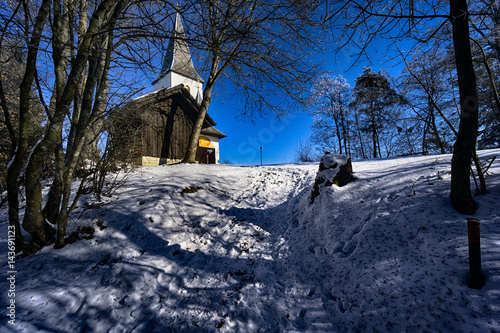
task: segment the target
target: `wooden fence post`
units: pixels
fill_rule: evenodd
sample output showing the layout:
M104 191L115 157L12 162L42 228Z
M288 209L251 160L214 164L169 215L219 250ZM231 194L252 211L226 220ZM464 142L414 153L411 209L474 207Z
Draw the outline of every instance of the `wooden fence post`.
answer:
M473 218L467 218L468 232L469 259L470 274L469 279L469 288L480 289L485 285L485 278L483 274L481 262L480 237L480 220Z

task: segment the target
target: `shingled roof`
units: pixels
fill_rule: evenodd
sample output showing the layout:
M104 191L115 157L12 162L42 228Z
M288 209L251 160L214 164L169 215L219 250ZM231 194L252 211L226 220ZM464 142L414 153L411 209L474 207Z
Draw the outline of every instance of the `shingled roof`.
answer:
M200 134L214 136L220 139L227 137L224 133L220 132L219 130L212 126L210 127L204 128L202 129Z
M152 105L158 103L158 101L168 98L177 94L183 96L185 102L189 107L190 112L194 112L197 114L199 111L199 105L190 93L186 89L183 84L170 88L164 88L147 94L134 99L125 105L123 109L127 109L140 110L144 110L148 105ZM209 128L213 127L217 125L215 121L206 113L203 128Z
M170 39L160 75L158 77L153 83L154 84L157 82L170 71L175 72L199 82L204 83L203 79L199 75L195 69L193 63L189 48L186 42L186 37L179 13L176 14L174 33L174 38Z

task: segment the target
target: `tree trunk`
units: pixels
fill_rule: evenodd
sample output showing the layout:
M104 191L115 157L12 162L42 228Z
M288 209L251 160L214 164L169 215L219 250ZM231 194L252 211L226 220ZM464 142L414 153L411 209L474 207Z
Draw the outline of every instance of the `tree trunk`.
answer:
M51 223L57 225L58 216L59 216L63 191L63 178L65 166L64 161L65 156L62 145L62 137L60 143L56 148L55 153L55 174L53 182L50 189L47 202L44 208L44 217ZM68 137L66 146L72 146L74 140L76 124L79 118L83 92L86 81L86 75L84 74L78 85L74 100L70 131ZM78 41L82 40L88 26L88 7L87 0L79 0L79 13L76 12L77 8L71 5L66 9L74 17L79 15L78 37ZM70 55L69 48L65 46L65 57L63 61L55 56L54 63L60 64L59 67L63 67L63 71L55 71L60 74L66 80L66 63ZM69 20L64 20L64 25L68 25L67 30L66 38L69 39L70 32L71 28ZM59 94L54 94L54 102L60 98L64 85L64 80ZM75 47L71 47L71 56L75 56ZM59 21L63 21L60 17ZM68 41L67 45L71 45ZM62 29L62 27L57 28Z
M373 110L371 115L372 125L372 135L373 153L373 157L376 158L377 158L377 136L376 125L376 121L375 116Z
M93 126L95 120L103 115L104 111L102 107L104 102L107 98L107 82L111 53L112 44L107 42L112 40L112 26L110 29L109 35L109 39L104 38L101 42L102 44L93 48L94 53L89 62L89 77L87 78L82 100L80 116L78 122L73 124L75 134L73 139L72 146L68 147L66 153L62 186L62 201L59 216L57 221L58 229L55 248L62 248L65 244L64 238L66 231L68 217L70 213L68 209L72 182L74 173L83 153L85 144L90 143L94 137ZM95 101L92 107L93 100L95 95Z
M41 143L35 148L35 152L30 157L26 171L26 200L27 200L24 219L23 222L23 227L32 237L32 243L40 247L46 244L49 239L53 236L54 230L46 223L42 213L42 188L40 180L41 178L41 168L46 154L52 150L50 144L47 144L47 140L43 140L46 142Z
M42 199L40 177L41 179L41 168L46 155L53 151L56 152L56 159L57 166L60 166L62 157L58 151L61 147L56 143L62 139L62 131L57 126L61 126L64 118L61 115L58 117L53 116L50 120L47 133L39 144L34 148L27 165L26 174L26 192L27 204L23 226L32 236L33 242L39 246L43 246L52 237L54 232L51 226L47 224L42 208ZM52 40L54 69L55 76L54 89L54 96L55 106L57 107L63 95L67 79L67 73L70 51L70 24L67 0L53 2ZM49 198L48 217L49 221L57 219L57 215L59 206L59 201L61 169L56 168L56 174ZM55 110L54 115L62 112Z
M199 138L200 134L211 100L212 91L215 83L218 77L222 73L223 67L220 71L219 66L220 60L215 56L212 63L212 68L210 76L206 84L205 88L203 92L203 100L201 104L198 116L193 126L189 140L187 150L183 162L188 163L195 163L196 161L197 150L199 143Z
M359 113L355 112L355 116L356 132L360 145L361 155L363 159L366 158L365 152L364 149L363 140L360 127L359 124L359 119L358 114Z
M500 31L500 6L498 2L496 1L492 1L489 6L492 11L493 11L493 15L491 15L491 17L493 25L493 30L497 32ZM488 45L495 51L497 60L500 61L500 43L498 43L498 39L494 38L488 40ZM497 111L500 113L500 110Z
M376 139L378 150L378 155L381 159L382 156L380 140L380 136L379 136L377 131ZM390 151L387 151L387 157L390 156Z
M336 129L336 133L339 145L339 153L342 154L343 154L342 137L338 119L335 120Z
M57 224L61 200L62 192L62 187L64 164L64 153L62 145L62 137L55 151L55 169L54 178L49 191L47 202L42 213L47 221L53 224Z
M96 38L89 58L87 75L81 101L81 105L78 120L77 122L72 123L72 129L74 133L71 146L68 146L65 158L64 172L62 176L62 200L57 221L58 230L55 248L62 248L65 244L65 236L68 217L74 207L69 205L73 175L84 153L84 147L94 141L96 122L104 117L106 101L107 101L109 86L108 76L111 59L111 55L113 44L113 30L123 7L123 3L118 3L112 15L106 28L108 34ZM76 201L81 194L81 189L76 192Z
M197 150L199 143L199 137L210 103L211 105L212 98L211 100L212 91L217 80L231 61L228 58L225 63L221 66L221 61L218 51L216 51L212 59L211 69L210 74L203 91L203 98L197 119L193 125L186 152L183 162L188 163L195 163L196 161ZM235 48L234 53L241 46L242 40ZM215 50L219 50L216 46Z
M344 110L342 108L341 113L342 111L341 122L342 132L344 143L344 148L347 156L350 158L351 156L350 140L347 128Z
M96 35L103 27L103 23L108 15L116 8L122 8L124 1L116 3L112 0L106 0L101 2L95 11L88 27L87 31L78 48L78 52L72 64L71 72L67 77L61 96L58 96L53 116L47 126L47 130L43 138L34 149L30 157L26 170L26 198L27 202L25 216L23 222L23 227L32 235L34 242L40 245L44 245L48 239L44 226L44 218L42 213L41 170L44 158L48 152L53 151L63 128L63 123L73 101L78 85L84 76L84 71L91 51L96 41Z
M485 194L487 194L487 190L486 183L484 175L483 170L481 163L477 154L477 152L474 152L473 159L476 169L480 183L480 193L484 195Z
M71 25L69 15L69 5L67 0L62 1L55 1L53 5L53 16L52 29L53 33L52 46L54 50L52 57L54 65L55 80L53 94L51 98L51 106L54 110L62 96L67 78L67 72L70 54L70 35ZM62 180L62 176L64 172L64 154L62 144L62 131L58 142L54 147L55 161L55 175L49 193L47 202L43 211L44 218L52 224L56 224L59 212L61 198Z
M25 163L28 144L28 137L30 98L32 88L36 72L36 63L38 52L38 47L41 39L41 35L49 13L51 2L50 0L44 0L41 4L37 16L28 48L25 72L20 88L19 115L19 138L16 152L7 171L7 185L9 205L9 224L15 228L16 251L20 251L24 245L21 230L19 215L19 185L18 180L22 169Z
M475 150L477 136L478 118L478 98L476 78L471 51L469 35L469 17L467 4L467 0L450 0L450 12L452 21L453 33L454 51L457 70L460 99L460 123L456 142L455 142L452 160L450 200L453 206L457 211L463 214L473 214L477 207L472 196L470 185L470 166Z
M422 141L422 151L423 155L427 155L428 153L427 137L427 133L429 128L429 118L430 114L428 114L425 120L424 125Z
M493 113L496 114L497 118L500 119L500 99L497 88L495 82L495 78L492 70L490 64L489 66L488 60L483 48L482 47L478 42L474 40L475 44L476 43L480 50L482 54L483 58L482 62L486 68L489 80L492 90L493 98L494 98L497 110Z
M207 90L204 91L204 96L197 119L193 125L193 129L192 129L186 153L184 160L185 163L196 163L196 158L197 150L199 143L199 138L200 134L209 106L211 102L211 92L207 92Z
M433 134L436 140L441 153L441 154L445 154L446 152L443 142L439 134L438 127L437 129L436 121L433 109L431 105L431 115L430 113L431 119L431 127L433 131Z

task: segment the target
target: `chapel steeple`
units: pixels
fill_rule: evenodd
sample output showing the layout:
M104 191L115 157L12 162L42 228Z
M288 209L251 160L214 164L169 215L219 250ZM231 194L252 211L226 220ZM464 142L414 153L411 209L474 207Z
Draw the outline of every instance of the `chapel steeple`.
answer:
M185 32L181 20L179 12L177 12L175 20L173 37L169 41L161 72L156 80L152 82L155 91L165 88L170 88L183 83L189 90L192 96L199 101L202 94L202 85L204 82L197 72L194 66L188 45L187 45Z

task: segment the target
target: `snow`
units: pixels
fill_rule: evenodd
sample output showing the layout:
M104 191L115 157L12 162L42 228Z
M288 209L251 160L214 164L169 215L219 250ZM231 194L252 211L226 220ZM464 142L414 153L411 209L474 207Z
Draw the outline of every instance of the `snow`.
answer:
M338 154L333 154L329 153L322 156L320 163L324 164L323 165L324 169L317 173L317 179L321 179L325 180L332 181L339 171L341 166L345 165L347 162L347 156Z
M496 161L490 169L488 178L489 194L475 197L480 207L474 217L481 219L482 265L487 283L482 290L468 289L467 216L455 212L449 203L450 155L353 161L355 181L341 188L329 186L311 205L309 198L318 168L317 164L294 164L257 167L218 165L182 165L138 168L107 205L95 205L85 210L83 200L68 225L69 233L83 226L93 226L95 234L58 250L48 247L26 258L16 258L16 326L9 325L3 312L0 330L4 332L360 332L411 331L500 332L500 161ZM0 229L2 271L7 273L7 212L2 208ZM500 149L479 152L481 157L500 156ZM9 281L2 279L0 285L5 302Z
M326 154L322 156L321 161L326 169L331 168L335 165L341 166L346 164L348 159L346 155L337 154L333 154L328 152Z
M322 156L320 163L320 167L321 171L317 171L316 180L320 181L320 189L324 187L325 183L332 182L340 170L340 167L347 164L349 158L345 155L337 154L332 154L329 152Z

